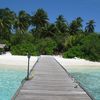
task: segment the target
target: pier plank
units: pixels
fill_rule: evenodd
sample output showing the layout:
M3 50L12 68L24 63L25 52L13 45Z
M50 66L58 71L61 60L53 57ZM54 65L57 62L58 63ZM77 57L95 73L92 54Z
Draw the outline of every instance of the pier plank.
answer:
M81 87L76 83L74 81L71 77L70 78L67 72L66 74L66 72L56 61L53 57L49 56L41 56L41 57L37 63L34 68L34 78L30 80L25 82L23 86L21 88L17 96L13 99L11 100L91 100L91 99ZM77 87L77 88L74 87L78 86Z

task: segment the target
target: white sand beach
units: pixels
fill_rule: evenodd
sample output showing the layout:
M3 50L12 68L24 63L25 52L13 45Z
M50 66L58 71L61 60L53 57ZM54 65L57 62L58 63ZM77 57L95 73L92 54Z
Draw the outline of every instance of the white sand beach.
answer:
M4 55L0 55L0 68L10 68L19 69L23 69L21 70L27 69L28 61L28 60L27 56L22 56L12 55L9 53L8 53ZM31 56L30 61L30 69L31 69L37 60L39 58L36 56Z
M97 68L95 67L100 68L100 62L94 62L83 59L77 58L77 57L69 59L70 58L63 58L59 56L54 56L54 57L64 68L68 69L72 68L70 69L74 68L72 69L76 68L74 69L78 68L77 69L87 68L91 67L92 68Z
M0 68L8 68L21 69L25 69L26 71L27 68L28 60L27 56L24 56L12 55L9 53L4 54L6 55L0 55ZM59 56L54 56L54 57L61 65L67 69L70 68L79 68L77 69L82 68L87 68L87 66L93 68L100 67L100 62L94 62L83 59L77 58L78 57L69 59L66 58L66 59ZM30 69L31 69L37 60L39 58L36 56L31 56L30 61Z

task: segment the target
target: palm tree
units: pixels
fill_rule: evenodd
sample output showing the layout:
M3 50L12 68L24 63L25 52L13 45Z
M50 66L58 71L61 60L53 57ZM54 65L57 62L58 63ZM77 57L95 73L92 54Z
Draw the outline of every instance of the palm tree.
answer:
M6 8L4 9L0 9L0 33L2 36L2 38L7 39L11 38L10 37L11 32L13 27L14 16L14 12L9 9L10 8Z
M37 30L34 30L33 34L35 35L33 36L36 36L40 38L44 38L49 37L51 38L57 35L55 34L58 33L58 30L55 24L47 24L43 27L41 27Z
M85 24L87 24L86 28L85 26L85 31L89 33L93 33L95 29L94 27L95 27L94 23L95 25L95 21L93 20L89 20L89 22Z
M59 32L64 33L68 31L68 25L66 21L63 16L64 15L59 15L56 20L58 21L55 22L57 27L59 31Z
M15 27L16 31L19 31L23 33L28 30L28 29L30 25L30 18L31 18L29 14L24 11L20 11L18 17L16 17L15 23Z
M82 27L83 25L82 26L83 19L81 17L77 17L76 20L80 31L81 29L82 31Z
M57 22L66 22L66 21L63 16L64 15L59 15L57 18Z
M3 19L0 19L0 32L1 34L2 30L4 27L3 23Z
M70 27L69 25L70 34L74 34L80 32L82 32L82 21L83 21L81 17L79 17L77 18L71 22Z
M42 9L38 9L34 15L32 17L32 25L36 27L36 30L41 27L45 26L45 24L48 24L48 19L49 21L47 13Z
M55 24L48 24L50 25L46 25L44 28L45 32L44 33L44 37L54 37L58 32L58 30ZM46 30L45 31L45 29L46 29Z

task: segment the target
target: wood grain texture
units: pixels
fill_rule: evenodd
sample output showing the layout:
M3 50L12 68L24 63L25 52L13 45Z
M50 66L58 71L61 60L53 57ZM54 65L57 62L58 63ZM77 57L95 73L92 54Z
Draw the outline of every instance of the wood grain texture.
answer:
M33 78L30 80L25 82L21 89L20 89L19 93L15 99L16 100L91 100L91 99L81 87L71 79L62 67L55 61L53 57L49 56L41 56L41 57L37 63L34 68L34 78ZM74 87L78 86L77 87L77 88Z

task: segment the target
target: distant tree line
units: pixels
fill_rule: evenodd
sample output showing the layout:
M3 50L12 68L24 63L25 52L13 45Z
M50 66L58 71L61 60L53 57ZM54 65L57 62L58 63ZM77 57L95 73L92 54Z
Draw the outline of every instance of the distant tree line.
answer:
M96 33L95 32L95 21L93 20L89 20L86 24L85 29L83 29L83 20L81 17L77 17L77 18L73 20L69 23L67 21L64 17L63 15L59 15L56 19L54 23L51 23L48 16L47 12L42 9L37 9L37 11L32 15L31 15L25 11L24 10L20 11L18 15L13 11L8 8L4 8L6 9L0 9L0 43L5 43L10 47L10 51L13 53L11 54L26 55L28 51L31 55L39 55L43 54L50 55L57 55L59 54L64 56L65 57L69 57L71 58L76 56L78 57L87 59L92 60L100 61L100 45L99 47L100 39L100 35Z

